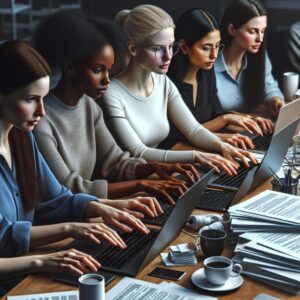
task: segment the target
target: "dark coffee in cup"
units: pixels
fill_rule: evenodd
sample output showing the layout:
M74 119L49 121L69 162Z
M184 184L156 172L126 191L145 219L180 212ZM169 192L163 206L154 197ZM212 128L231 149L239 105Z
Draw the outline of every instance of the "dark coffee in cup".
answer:
M201 240L200 242L202 251L203 252L205 257L216 256L218 256L223 252L225 244L225 240L227 236L227 235L224 231L213 229L209 229L200 232L200 236Z
M225 262L210 262L212 263L208 263L207 266L211 268L225 268L231 265Z

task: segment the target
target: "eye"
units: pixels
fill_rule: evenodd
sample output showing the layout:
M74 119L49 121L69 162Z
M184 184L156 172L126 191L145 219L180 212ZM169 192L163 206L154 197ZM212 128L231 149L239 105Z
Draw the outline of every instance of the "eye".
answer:
M211 48L208 46L202 46L201 49L206 52L210 51Z
M25 102L30 103L31 103L37 99L33 96L29 96L24 98Z
M256 32L256 30L254 29L250 29L248 32L251 34L255 34Z
M152 47L151 49L153 52L157 52L161 51L162 47Z
M98 74L102 72L104 70L100 67L95 67L97 68L93 68L93 72L96 74Z

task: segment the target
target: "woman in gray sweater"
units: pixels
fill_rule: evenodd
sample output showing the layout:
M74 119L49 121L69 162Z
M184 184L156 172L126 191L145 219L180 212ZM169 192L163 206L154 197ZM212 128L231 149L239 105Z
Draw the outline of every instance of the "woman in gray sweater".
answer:
M62 74L61 78L55 87L45 99L45 107L46 115L34 131L40 150L57 178L74 192L85 192L101 198L116 198L142 191L150 193L155 196L164 196L169 202L174 203L168 192L175 191L182 193L186 190L185 184L181 181L169 177L174 172L181 172L191 180L198 179L198 174L192 165L151 163L147 165L144 159L131 158L129 153L121 150L105 125L102 111L94 100L100 98L105 92L110 81L108 75L114 63L115 52L111 44L116 45L118 40L117 29L108 21L87 20L83 15L73 12L61 12L51 16L41 23L36 33L35 40L36 46L52 66L60 67ZM155 173L166 180L149 180L141 179Z

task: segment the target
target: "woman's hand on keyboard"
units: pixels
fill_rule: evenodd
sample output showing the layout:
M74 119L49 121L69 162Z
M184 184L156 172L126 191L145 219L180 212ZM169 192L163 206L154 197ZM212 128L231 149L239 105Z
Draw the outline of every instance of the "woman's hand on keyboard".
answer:
M140 231L140 232L148 235L149 231L145 225L137 218L131 214L127 212L117 209L108 205L102 204L106 201L101 199L101 203L93 201L88 203L85 214L86 218L95 218L102 217L103 221L107 224L111 225L120 230L128 233L133 231L133 229Z
M236 160L236 159L241 160L246 167L250 167L249 162L248 160L252 161L255 164L257 164L257 162L253 155L249 152L245 150L239 149L227 143L224 142L220 144L220 149L224 157L226 158L239 167L239 165Z
M264 118L257 116L252 116L252 119L259 125L262 130L263 134L272 134L274 129L272 121L269 119Z
M188 180L192 183L198 181L200 177L196 169L193 165L194 164L182 163L169 163L155 162L151 162L146 165L149 165L152 169L152 173L156 173L161 179L174 181L175 182L179 182L177 181L179 180L171 176L175 173L178 173L183 175Z
M44 255L28 256L28 260L33 260L30 264L33 271L53 272L57 273L66 271L72 273L76 275L80 275L91 272L96 272L102 265L89 255L79 251L75 249L68 249L70 250L61 251L49 254ZM24 260L27 259L23 256Z
M102 223L77 223L74 222L70 223L66 223L65 228L69 236L79 240L88 240L100 245L101 240L105 240L113 246L117 246L121 248L121 249L125 249L126 247L125 243L117 233L117 232L109 227Z
M153 197L138 197L130 199L114 200L104 200L105 202L104 203L111 206L124 211L128 212L136 217L140 219L144 218L143 212L153 218L163 213L163 211L158 201Z
M254 144L253 144L251 139L248 137L241 134L229 134L217 133L216 135L223 141L236 147L243 148L241 149L247 150L247 148L254 149Z
M222 171L226 172L229 175L236 175L237 173L236 168L237 170L239 166L237 162L232 162L232 161L225 158L218 154L208 153L197 151L195 151L195 162L199 163L215 170L219 173Z

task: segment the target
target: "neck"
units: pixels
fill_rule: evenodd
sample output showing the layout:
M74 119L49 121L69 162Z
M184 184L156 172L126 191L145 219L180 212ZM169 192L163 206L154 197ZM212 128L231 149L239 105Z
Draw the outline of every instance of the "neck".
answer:
M117 77L122 83L126 85L127 89L128 88L135 93L139 94L143 94L143 93L147 94L151 88L152 90L153 84L151 76L151 71L149 71L139 65L133 57L131 60L125 69L125 70L120 73Z
M199 70L199 68L192 65L190 65L187 70L187 71L182 80L184 82L190 84L196 84L197 82L197 74Z
M51 92L61 101L66 104L70 106L76 106L83 95L80 91L77 90L77 89L72 82L72 81L68 76L64 75L63 75L59 82L56 86Z
M1 149L7 149L9 142L8 138L10 130L13 128L13 125L4 121L0 119L0 151L1 153Z
M225 61L226 64L229 70L232 69L240 69L242 65L243 61L243 58L245 54L245 50L240 47L234 43L232 43L227 47L225 48L223 53Z

